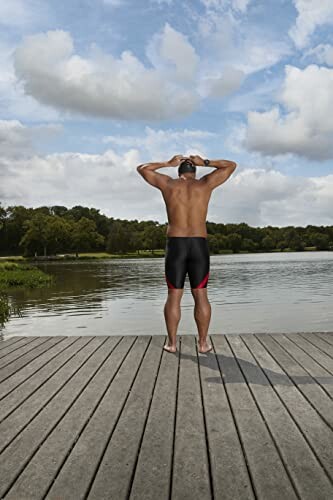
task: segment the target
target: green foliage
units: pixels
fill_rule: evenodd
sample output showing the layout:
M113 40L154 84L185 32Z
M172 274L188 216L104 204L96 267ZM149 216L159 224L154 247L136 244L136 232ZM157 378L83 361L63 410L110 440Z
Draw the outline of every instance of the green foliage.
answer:
M11 308L9 302L8 295L2 291L0 289L0 328L4 327L5 322L9 319L11 312Z
M43 206L35 208L26 208L22 206L12 206L5 208L0 206L0 254L14 256L22 253L26 257L75 253L77 258L81 252L89 253L104 252L120 257L137 253L137 255L158 255L158 250L165 250L167 223L163 224L153 220L139 222L137 218L133 221L117 219L100 214L98 209L80 206L69 208L62 206ZM212 223L208 221L206 225L211 253L301 251L308 250L333 250L333 226L279 227L252 227L244 222L237 224Z
M14 286L17 287L22 287L35 288L44 286L53 283L54 278L50 275L48 275L41 270L33 266L26 264L19 264L12 262L0 262L0 291Z
M20 264L13 262L3 261L5 262L0 262L0 327L3 327L5 323L13 312L19 312L18 308L16 308L11 304L6 291L7 290L13 287L18 287L39 288L54 283L54 277L45 273L36 267L26 264Z

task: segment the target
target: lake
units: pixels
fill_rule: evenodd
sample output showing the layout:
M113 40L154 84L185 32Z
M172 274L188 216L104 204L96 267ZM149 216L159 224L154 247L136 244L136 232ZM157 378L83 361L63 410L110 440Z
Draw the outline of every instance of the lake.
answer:
M22 317L13 316L2 331L4 338L14 335L32 336L53 335L144 335L167 334L164 318L163 309L167 294L167 287L164 277L164 257L128 259L38 263L38 267L56 276L56 284L50 288L10 291L10 298L20 306ZM212 309L212 313L209 334L257 333L333 331L333 252L317 252L210 255L210 278L208 284L208 295ZM193 312L194 304L187 275L182 303L182 315L178 331L182 335L197 333Z

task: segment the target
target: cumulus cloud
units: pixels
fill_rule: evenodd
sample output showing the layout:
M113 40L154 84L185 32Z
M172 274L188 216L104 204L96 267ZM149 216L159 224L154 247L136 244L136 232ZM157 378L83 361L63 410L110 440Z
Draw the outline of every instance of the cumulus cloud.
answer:
M308 45L311 39L311 36L317 27L321 25L333 23L333 4L332 0L293 0L293 2L298 14L295 23L289 31L289 35L294 42L297 48L301 49Z
M273 66L283 58L293 53L290 41L281 38L281 33L277 35L265 28L259 30L255 27L243 22L243 17L237 18L232 8L225 11L214 8L206 11L198 20L198 32L199 42L205 51L205 57L201 60L200 71L204 78L221 79L221 84L215 83L219 87L223 86L221 95L224 95L225 87L222 83L223 78L233 82L232 91L237 90L244 80L243 75L248 75ZM201 88L206 88L203 81ZM215 3L220 6L220 1ZM216 74L217 68L220 73Z
M1 174L0 195L4 206L22 204L26 206L57 205L73 206L79 204L96 207L109 216L134 219L153 219L163 223L167 221L165 206L160 192L146 183L137 173L136 166L144 161L154 161L155 158L143 159L143 151L154 150L154 140L162 151L165 138L186 142L190 144L192 140L207 138L207 132L198 130L171 131L157 131L147 128L145 137L138 137L136 141L131 137L123 138L124 151L120 153L110 147L102 154L85 154L78 152L57 153L44 155L35 152L29 140L32 134L36 132L36 127L28 127L18 122L9 121L8 123L1 122L0 142L3 148L0 157L0 170ZM246 222L254 226L273 225L329 225L333 223L332 209L333 201L333 175L306 177L291 177L272 168L252 168L240 165L228 183L213 191L207 220L218 222ZM169 167L161 170L173 177L177 177L175 168ZM114 141L106 140L118 147L121 142L121 137L113 137ZM198 178L208 171L203 167L198 167ZM163 161L163 155L161 151L156 157L156 161ZM147 141L143 148L140 142L143 139ZM16 154L15 150L21 150L21 154Z
M312 64L302 70L289 64L285 68L285 80L280 95L281 107L276 105L270 110L263 112L249 111L248 116L248 125L244 144L247 149L258 151L267 155L275 155L287 153L292 153L309 159L322 161L333 157L333 117L329 111L333 105L333 70ZM285 110L283 114L281 108Z
M114 146L126 148L136 148L140 149L145 157L147 157L147 161L165 161L175 154L181 154L188 155L192 154L207 155L208 146L207 142L211 139L218 137L218 134L211 132L197 129L191 130L187 129L181 130L175 130L171 129L165 130L156 130L146 126L143 136L127 136L121 135L105 136L102 141L107 144L113 144Z
M320 64L325 64L329 66L333 66L333 46L329 44L320 44L306 51L303 56L302 59L306 59L307 57L314 56L316 59Z
M199 58L186 36L172 28L167 22L162 31L154 35L147 48L147 56L155 67L165 72L165 76L170 79L175 78L183 82L189 82L193 81L197 67L199 62Z
M208 219L220 222L222 217L221 204L221 197L223 201L223 219L232 222L246 222L250 225L261 226L269 225L282 226L292 225L299 226L304 226L308 224L319 225L332 225L333 219L332 213L333 197L333 174L320 177L294 177L283 174L273 169L269 170L262 168L246 168L241 171L235 173L231 181L225 184L222 192L213 192L212 199Z
M211 75L203 78L200 84L202 96L203 95L207 97L222 98L236 91L240 87L243 82L245 78L245 74L242 70L235 68L232 66L226 65L221 75L213 76Z
M70 34L62 30L55 30L26 37L23 42L15 51L15 68L17 76L23 83L26 94L31 95L39 101L65 111L108 118L125 119L140 119L161 120L187 116L197 107L199 98L191 85L187 88L165 78L156 68L147 68L129 50L123 51L119 60L104 52L96 46L92 46L90 57L84 58L75 53L73 41ZM179 42L183 54L190 50L182 39L169 30L167 34L168 42L164 48L165 54L172 57L172 51L177 50ZM174 61L179 65L178 55L174 54ZM190 75L189 65L184 76Z
M79 204L96 207L109 216L142 220L153 219L163 223L167 221L165 207L160 191L148 185L138 174L135 167L142 162L139 150L134 148L120 154L110 149L101 154L63 153L43 156L37 155L30 158L13 160L6 162L6 169L2 170L3 181L0 186L0 195L4 205L21 204L26 206L57 205L73 206ZM218 222L246 222L251 225L260 226L271 224L281 226L290 225L325 224L329 225L333 223L332 211L333 197L333 175L318 177L291 177L274 170L246 168L236 172L227 183L213 191L207 220ZM198 172L199 177L204 172Z
M19 203L30 206L57 204L71 205L80 203L86 205L88 201L92 205L110 212L114 211L120 216L122 203L126 204L133 196L133 190L140 190L140 185L137 181L137 173L133 166L139 163L139 155L137 151L131 149L122 155L118 155L111 149L102 154L85 154L74 152L50 154L45 156L35 155L30 158L6 161L2 160L3 182L0 189L0 195L6 204Z
M29 157L35 152L35 145L34 143L37 139L40 140L51 138L63 130L61 124L47 124L31 127L24 125L19 120L0 120L0 157L2 158L11 159Z
M13 64L13 54L15 51L15 46L0 40L0 65L1 69L0 76L0 99L3 117L24 120L31 122L35 121L39 122L43 120L48 121L57 121L61 119L59 112L46 106L41 105L32 97L25 94L22 84L17 81Z

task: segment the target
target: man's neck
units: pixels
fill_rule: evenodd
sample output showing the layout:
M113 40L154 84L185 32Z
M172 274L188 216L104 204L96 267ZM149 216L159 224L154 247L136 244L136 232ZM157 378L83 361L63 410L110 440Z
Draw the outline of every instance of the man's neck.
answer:
M187 177L182 175L178 178L185 180L193 180L196 178L192 177Z

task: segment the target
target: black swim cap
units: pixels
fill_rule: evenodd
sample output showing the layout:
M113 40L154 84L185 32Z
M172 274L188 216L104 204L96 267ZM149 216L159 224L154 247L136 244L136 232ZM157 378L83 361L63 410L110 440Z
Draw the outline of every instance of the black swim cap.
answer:
M180 163L178 170L178 175L180 175L186 172L196 172L196 166L190 160L186 159Z

